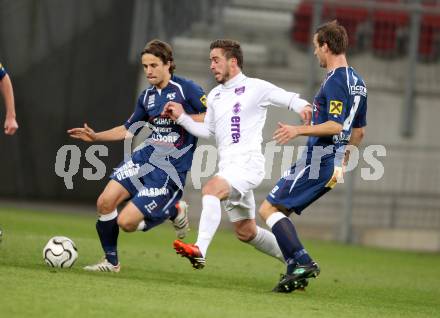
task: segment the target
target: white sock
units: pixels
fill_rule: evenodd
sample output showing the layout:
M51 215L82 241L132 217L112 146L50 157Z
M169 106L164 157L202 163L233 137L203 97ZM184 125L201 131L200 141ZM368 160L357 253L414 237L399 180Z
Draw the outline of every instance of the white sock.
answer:
M100 214L99 219L100 221L104 222L112 220L116 218L117 218L118 214L116 208L114 211L108 214Z
M146 226L146 223L143 219L138 225L136 230L138 231L142 231L144 230Z
M206 257L207 250L209 245L212 240L219 225L221 220L221 206L219 198L211 195L204 195L202 199L202 210L199 225L198 236L196 244L199 248L203 256Z
M281 261L281 262L285 263L284 257L279 247L275 237L271 232L258 226L257 227L257 233L254 239L248 242L246 242L253 246L258 250Z
M280 220L284 218L286 218L288 217L281 212L274 212L276 213L272 213L266 220L266 223L270 229Z

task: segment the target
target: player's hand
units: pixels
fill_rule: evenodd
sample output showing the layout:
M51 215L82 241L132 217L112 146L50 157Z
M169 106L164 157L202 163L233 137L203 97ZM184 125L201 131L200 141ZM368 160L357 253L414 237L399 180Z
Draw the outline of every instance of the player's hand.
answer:
M171 118L172 120L176 121L184 112L183 106L181 104L174 102L170 101L165 105L164 110L162 113L163 116L167 116Z
M275 140L280 144L286 144L289 140L293 139L299 135L298 128L295 126L287 125L280 122L278 122L278 127L274 133L273 138Z
M16 117L6 117L4 124L4 131L6 135L14 135L16 131L18 128L18 124L15 118Z
M312 113L312 109L311 105L306 105L300 113L300 116L305 126L306 125L310 125L311 123Z
M96 141L97 137L95 131L92 129L85 123L83 128L74 128L67 131L68 134L73 138L82 140L86 142L92 142Z

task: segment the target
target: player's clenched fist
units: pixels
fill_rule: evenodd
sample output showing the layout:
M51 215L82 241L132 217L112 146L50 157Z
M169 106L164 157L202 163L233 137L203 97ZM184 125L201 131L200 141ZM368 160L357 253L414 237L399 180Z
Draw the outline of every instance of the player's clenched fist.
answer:
M312 116L312 109L311 105L306 105L303 109L299 114L305 126L306 125L310 125Z
M18 125L15 118L13 117L7 117L4 124L4 131L6 135L14 135L17 129L18 129Z
M162 115L170 117L172 120L176 121L184 112L183 106L179 103L174 102L170 101L164 107L164 111L163 109Z
M71 137L75 139L80 139L87 142L92 142L96 141L96 134L94 130L92 129L85 123L83 128L73 128L67 131L67 132L70 136Z

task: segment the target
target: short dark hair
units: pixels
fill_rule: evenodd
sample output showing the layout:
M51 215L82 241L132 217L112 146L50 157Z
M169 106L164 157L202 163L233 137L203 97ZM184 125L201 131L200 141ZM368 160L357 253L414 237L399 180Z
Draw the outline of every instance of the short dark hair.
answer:
M213 41L210 45L210 50L217 48L223 49L225 55L227 59L234 58L236 58L237 62L237 64L242 70L243 66L243 54L240 43L238 41L227 39L220 39Z
M151 54L157 57L165 64L166 64L170 61L170 66L169 70L170 74L174 74L173 73L176 68L176 66L174 62L173 54L171 46L167 43L159 40L158 39L154 39L154 40L149 41L145 46L141 53L141 57L145 54Z
M322 25L318 27L315 33L317 36L317 41L320 47L326 43L331 52L336 55L342 54L346 53L348 45L348 37L347 32L344 26L340 25L337 20L333 20Z

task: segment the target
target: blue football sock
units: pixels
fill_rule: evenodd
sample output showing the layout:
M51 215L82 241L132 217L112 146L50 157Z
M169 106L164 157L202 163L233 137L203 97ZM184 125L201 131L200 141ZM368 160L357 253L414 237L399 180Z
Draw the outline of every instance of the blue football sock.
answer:
M161 219L157 220L149 220L145 219L146 226L145 227L143 230L144 232L148 231L153 228L163 223L166 220Z
M116 265L118 264L117 245L117 241L119 233L119 227L117 223L117 218L113 218L113 219L105 221L98 220L96 224L96 229L101 242L102 247L105 253L105 257L111 264Z
M299 264L301 265L310 263L312 260L303 246L299 239L295 228L293 224L289 218L283 217L272 226L272 230L277 240L278 244L286 259L288 266L287 273L291 273L296 265Z
M171 221L175 221L174 220L177 216L178 215L178 211L175 205L171 205L173 206L169 207L168 212L169 210L169 216L171 217L169 217Z

